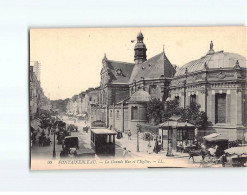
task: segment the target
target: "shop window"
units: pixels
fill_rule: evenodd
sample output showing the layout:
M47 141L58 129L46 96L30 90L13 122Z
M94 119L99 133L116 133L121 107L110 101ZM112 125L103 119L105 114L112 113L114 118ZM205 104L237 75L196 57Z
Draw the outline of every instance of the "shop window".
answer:
M134 105L131 109L131 120L138 120L138 108L135 106Z

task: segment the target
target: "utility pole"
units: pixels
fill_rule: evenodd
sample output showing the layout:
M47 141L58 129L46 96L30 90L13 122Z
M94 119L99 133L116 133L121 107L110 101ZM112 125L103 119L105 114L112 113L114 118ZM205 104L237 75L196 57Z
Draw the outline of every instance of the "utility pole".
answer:
M140 127L138 127L137 130L137 152L139 152L139 137Z
M56 130L55 128L54 134L53 147L53 158L56 159L56 155L55 144L55 138Z

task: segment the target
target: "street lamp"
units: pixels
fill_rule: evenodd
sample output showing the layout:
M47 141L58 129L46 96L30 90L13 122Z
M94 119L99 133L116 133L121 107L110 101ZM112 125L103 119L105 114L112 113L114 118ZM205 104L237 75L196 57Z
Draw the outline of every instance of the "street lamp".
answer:
M170 130L169 125L169 119L168 122L168 127L167 140L168 140L167 147L167 152L166 156L169 156L169 140L170 142L169 137L169 128Z
M55 140L56 128L54 134L53 148L53 158L56 159L56 155L55 144Z
M138 127L137 130L137 152L139 152L139 137L140 127Z

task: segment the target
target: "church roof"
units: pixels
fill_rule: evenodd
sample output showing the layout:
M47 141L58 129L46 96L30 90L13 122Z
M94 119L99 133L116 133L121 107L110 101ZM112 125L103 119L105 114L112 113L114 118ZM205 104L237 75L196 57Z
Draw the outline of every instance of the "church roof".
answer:
M246 68L246 58L240 55L235 53L223 52L224 51L215 52L211 50L204 56L199 59L192 61L184 65L180 68L177 71L175 75L176 76L184 75L187 68L187 72L190 73L202 70L205 68L205 62L208 69L227 68L234 68L238 60L238 62L240 67Z
M116 61L108 60L108 67L111 72L112 82L114 84L128 84L134 65L135 64L131 63Z
M129 82L131 83L135 80L137 81L141 79L142 77L145 79L149 79L160 78L162 75L168 78L170 78L175 74L175 70L173 66L170 62L166 56L164 52L161 53L155 56L140 64L137 64L135 65L131 75L130 80Z

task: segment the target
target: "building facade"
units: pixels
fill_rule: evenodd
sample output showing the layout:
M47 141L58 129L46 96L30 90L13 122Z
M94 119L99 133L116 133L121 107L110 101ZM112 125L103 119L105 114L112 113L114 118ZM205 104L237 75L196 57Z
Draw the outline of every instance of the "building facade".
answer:
M50 111L52 106L50 100L45 96L39 80L38 79L36 74L34 71L34 67L32 66L30 66L29 73L29 92L30 104L29 106L30 110L29 110L31 118L33 118L43 110Z
M241 140L245 142L246 129L247 123L247 105L246 100L247 96L246 73L246 58L238 54L221 51L214 51L212 41L210 44L209 51L204 56L199 59L194 60L178 68L170 62L164 51L148 59L147 58L147 49L144 40L144 35L140 32L137 37L136 44L134 48L134 63L115 61L108 59L105 54L102 61L101 80L100 87L88 89L82 99L82 110L89 114L89 121L100 120L104 121L108 127L124 132L130 130L136 133L137 129L136 125L142 123L147 123L146 104L150 99L155 98L163 101L176 100L179 102L179 106L185 108L190 105L191 102L195 102L201 106L200 109L206 112L210 124L207 129L200 130L199 134L202 136L213 132L217 132L223 134L231 140Z
M171 64L164 51L148 59L146 53L147 49L144 40L144 35L140 32L137 37L136 44L134 48L134 63L123 62L110 60L105 55L102 61L101 80L99 94L99 101L98 105L93 107L92 112L91 120L101 120L106 122L107 126L119 130L123 132L129 130L134 132L137 130L136 125L139 123L146 123L148 122L146 114L146 103L152 98L163 100L167 99L169 92L169 85L176 71L174 66Z
M206 131L200 133L206 133L211 130L223 134L231 140L235 140L237 139L242 140L246 131L246 97L247 93L246 88L246 60L244 57L234 53L230 53L222 51L215 52L213 49L213 43L211 42L209 50L206 55L198 59L188 63L178 69L170 85L170 98L178 100L181 107L185 107L190 105L190 102L195 102L201 105L201 110L206 112L209 120L211 124Z

